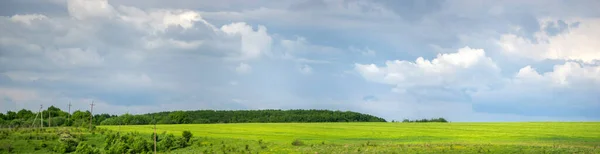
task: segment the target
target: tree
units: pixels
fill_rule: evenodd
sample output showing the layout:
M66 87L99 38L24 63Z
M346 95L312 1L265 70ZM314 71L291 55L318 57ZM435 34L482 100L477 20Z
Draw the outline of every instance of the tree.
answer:
M78 110L74 112L73 111L72 118L72 119L77 120L89 120L89 118L91 114L89 111L85 111L85 112Z
M186 143L190 141L190 140L193 136L193 134L189 131L185 130L187 131L183 131L182 133L182 137L185 138Z
M17 112L17 117L15 117L19 119L23 119L25 120L31 118L35 116L32 111L24 109L21 109L21 110Z
M6 118L6 120L10 120L17 119L17 113L12 111L7 111Z
M67 117L68 115L68 113L61 110L61 109L54 106L51 106L46 109L48 110L43 111L44 115L47 116L49 111L50 115L50 117L56 117L58 116L63 117Z
M179 124L181 124L190 123L191 121L188 116L186 112L182 111L176 111L171 113L170 112L169 116L172 120Z
M83 112L83 111L78 110L74 112L73 113L71 119L72 120L68 122L72 125L70 126L85 126L89 125L89 120L91 113L88 111Z

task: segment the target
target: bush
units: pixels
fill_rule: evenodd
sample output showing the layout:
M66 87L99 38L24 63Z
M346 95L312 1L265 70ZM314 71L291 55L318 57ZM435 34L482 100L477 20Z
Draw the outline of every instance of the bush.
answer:
M118 142L109 147L106 153L111 154L122 154L127 152L129 148L124 142Z
M41 142L40 145L41 148L46 148L47 146L47 144L43 142Z
M151 143L146 140L142 138L138 137L139 138L136 138L131 148L132 149L134 153L141 153L149 151L151 151L150 148L151 150L153 146L152 143Z
M80 144L76 147L76 151L75 152L79 154L98 154L100 153L99 149L97 149L84 142Z
M187 144L186 138L182 137L178 139L176 143L178 148L184 148L188 145Z
M190 141L190 140L193 136L193 134L189 131L185 130L187 131L183 131L182 134L182 136L185 138L186 142L186 143Z
M6 147L5 148L8 153L12 153L14 149L14 147L12 147L12 144L6 144Z
M297 139L293 141L292 144L294 146L301 146L305 144L301 141L302 140Z
M175 146L175 139L174 135L170 134L166 135L163 136L165 137L162 137L160 142L157 143L158 148L162 151L167 151L173 149Z
M78 142L75 138L68 133L68 131L61 134L60 133L59 144L53 148L55 152L64 153L69 153L75 151L79 143Z

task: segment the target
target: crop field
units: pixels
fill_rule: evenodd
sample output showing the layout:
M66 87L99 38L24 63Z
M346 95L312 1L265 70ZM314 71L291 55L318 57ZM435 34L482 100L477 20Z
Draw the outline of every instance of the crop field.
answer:
M524 123L520 122L500 123L462 123L457 123L256 123L234 124L193 124L157 125L157 133L165 132L179 135L183 131L187 130L193 133L193 144L189 147L175 150L168 153L303 153L483 153L600 153L600 122L536 122ZM127 126L98 126L111 130L125 132L138 132L150 136L154 130L152 125L131 125Z

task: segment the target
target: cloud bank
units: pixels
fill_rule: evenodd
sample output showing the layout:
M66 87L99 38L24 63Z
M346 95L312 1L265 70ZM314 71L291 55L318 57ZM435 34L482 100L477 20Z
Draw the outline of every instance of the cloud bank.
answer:
M559 0L518 2L506 1L411 1L318 0L269 2L265 1L181 1L174 3L153 0L147 1L68 0L14 1L0 1L0 111L34 109L41 104L66 109L68 102L75 104L72 108L86 110L92 101L98 104L94 110L113 114L154 112L168 110L231 109L314 109L350 110L368 113L388 119L446 117L452 121L533 121L600 120L600 46L600 14L594 6L600 5L597 1L564 2Z

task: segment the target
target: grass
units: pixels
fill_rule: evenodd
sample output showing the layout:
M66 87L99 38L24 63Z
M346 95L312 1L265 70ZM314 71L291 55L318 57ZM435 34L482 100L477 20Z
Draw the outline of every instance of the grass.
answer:
M256 123L234 124L191 124L169 125L157 125L158 132L174 133L179 136L183 130L190 130L194 135L194 145L187 148L175 150L169 153L244 153L249 152L272 153L410 153L479 153L483 152L504 153L600 153L600 122L530 122L528 123ZM137 132L150 134L154 131L153 126L147 125L139 126L99 126L111 130L129 132ZM292 145L297 139L304 144L298 146Z
M52 149L59 144L58 139L59 137L58 132L67 130L71 132L72 135L78 136L80 140L83 139L81 142L85 142L95 147L104 147L104 139L102 135L98 134L92 134L86 129L66 127L52 127L50 128L44 128L43 130L35 129L22 128L17 131L7 131L7 129L0 129L0 131L6 131L11 133L4 135L0 135L0 153L55 153ZM11 150L9 152L9 146Z

